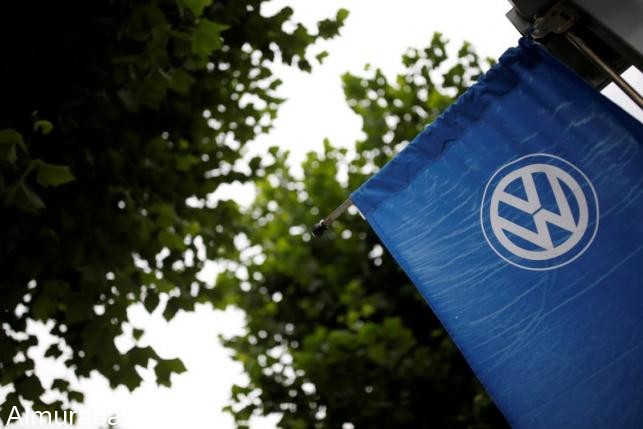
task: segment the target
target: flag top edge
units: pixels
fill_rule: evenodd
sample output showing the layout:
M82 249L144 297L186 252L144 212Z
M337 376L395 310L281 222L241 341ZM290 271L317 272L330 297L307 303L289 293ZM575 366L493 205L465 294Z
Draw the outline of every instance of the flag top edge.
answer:
M520 81L520 77L510 66L517 62L527 65L533 64L535 59L540 60L550 57L534 42L527 38L521 38L517 47L510 48L500 57L499 61L420 133L412 141L409 145L386 164L351 194L351 199L365 216L376 209L382 201L406 187L420 171L427 167L427 162L439 157L449 143L459 138L469 125L483 115L492 101L506 93Z

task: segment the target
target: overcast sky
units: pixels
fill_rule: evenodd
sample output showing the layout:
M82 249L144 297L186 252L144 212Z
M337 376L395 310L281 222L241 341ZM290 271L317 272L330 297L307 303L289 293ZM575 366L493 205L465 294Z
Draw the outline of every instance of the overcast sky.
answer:
M277 67L275 71L284 81L281 94L289 99L282 107L274 131L252 144L252 151L260 151L269 145L277 145L291 149L294 164L301 160L306 152L320 149L323 138L328 137L335 145L352 146L360 131L360 121L348 108L343 98L340 75L347 71L360 73L366 63L382 68L389 76L401 70L400 56L407 47L425 47L434 31L439 31L452 41L452 49L465 40L471 41L480 54L497 58L507 48L516 44L519 36L504 16L510 6L507 0L397 0L393 1L363 0L284 1L280 0L268 3L263 11L269 15L287 4L295 8L295 19L311 26L321 18L332 16L340 6L351 11L340 38L318 45L330 53L324 64L308 74ZM164 357L181 357L189 371L173 378L173 388L157 387L148 373L142 387L131 393L122 388L113 391L109 389L107 381L96 375L79 385L86 394L86 403L78 411L100 416L118 413L121 429L172 429L183 427L227 429L233 427L232 418L220 411L227 403L231 384L245 381L240 366L232 361L216 339L218 334L232 335L243 332L243 314L236 309L218 313L206 306L200 306L192 313L181 312L168 324L159 314L149 315L140 306L131 309L130 318L134 325L147 329L143 341L151 345ZM247 188L227 187L216 194L220 197L233 196L247 204L254 194ZM65 367L40 360L36 370L49 379L66 372ZM278 417L254 419L252 429L274 428ZM640 73L632 75L638 87L643 87L643 80ZM618 90L609 90L611 95L623 100Z

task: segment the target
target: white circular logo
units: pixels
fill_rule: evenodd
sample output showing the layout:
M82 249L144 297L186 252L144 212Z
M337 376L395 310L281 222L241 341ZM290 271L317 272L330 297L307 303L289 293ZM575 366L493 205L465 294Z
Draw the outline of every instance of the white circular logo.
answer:
M481 224L484 235L491 248L504 260L516 266L531 270L545 270L557 268L569 263L581 255L589 247L598 229L598 200L593 185L582 171L564 159L548 154L533 154L518 159L501 167L491 176L485 188L481 208Z

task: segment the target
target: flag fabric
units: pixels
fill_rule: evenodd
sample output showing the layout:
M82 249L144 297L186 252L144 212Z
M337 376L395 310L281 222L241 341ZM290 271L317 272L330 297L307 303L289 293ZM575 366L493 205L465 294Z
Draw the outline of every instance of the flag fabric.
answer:
M354 203L425 298L511 425L518 428L642 428L643 420L643 126L591 87L533 42L523 38L518 47L508 50L496 65L400 153L351 195Z

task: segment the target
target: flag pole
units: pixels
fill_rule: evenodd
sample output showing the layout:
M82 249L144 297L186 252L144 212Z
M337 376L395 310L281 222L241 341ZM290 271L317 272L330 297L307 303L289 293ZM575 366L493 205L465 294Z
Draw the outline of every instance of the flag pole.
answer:
M626 81L613 69L594 52L586 43L570 30L567 30L564 34L568 41L573 45L605 73L609 76L612 80L633 102L637 104L639 108L643 109L643 97Z
M312 234L316 237L321 237L323 234L337 218L351 206L353 205L352 199L348 198L343 202L325 218L318 222L313 228Z

